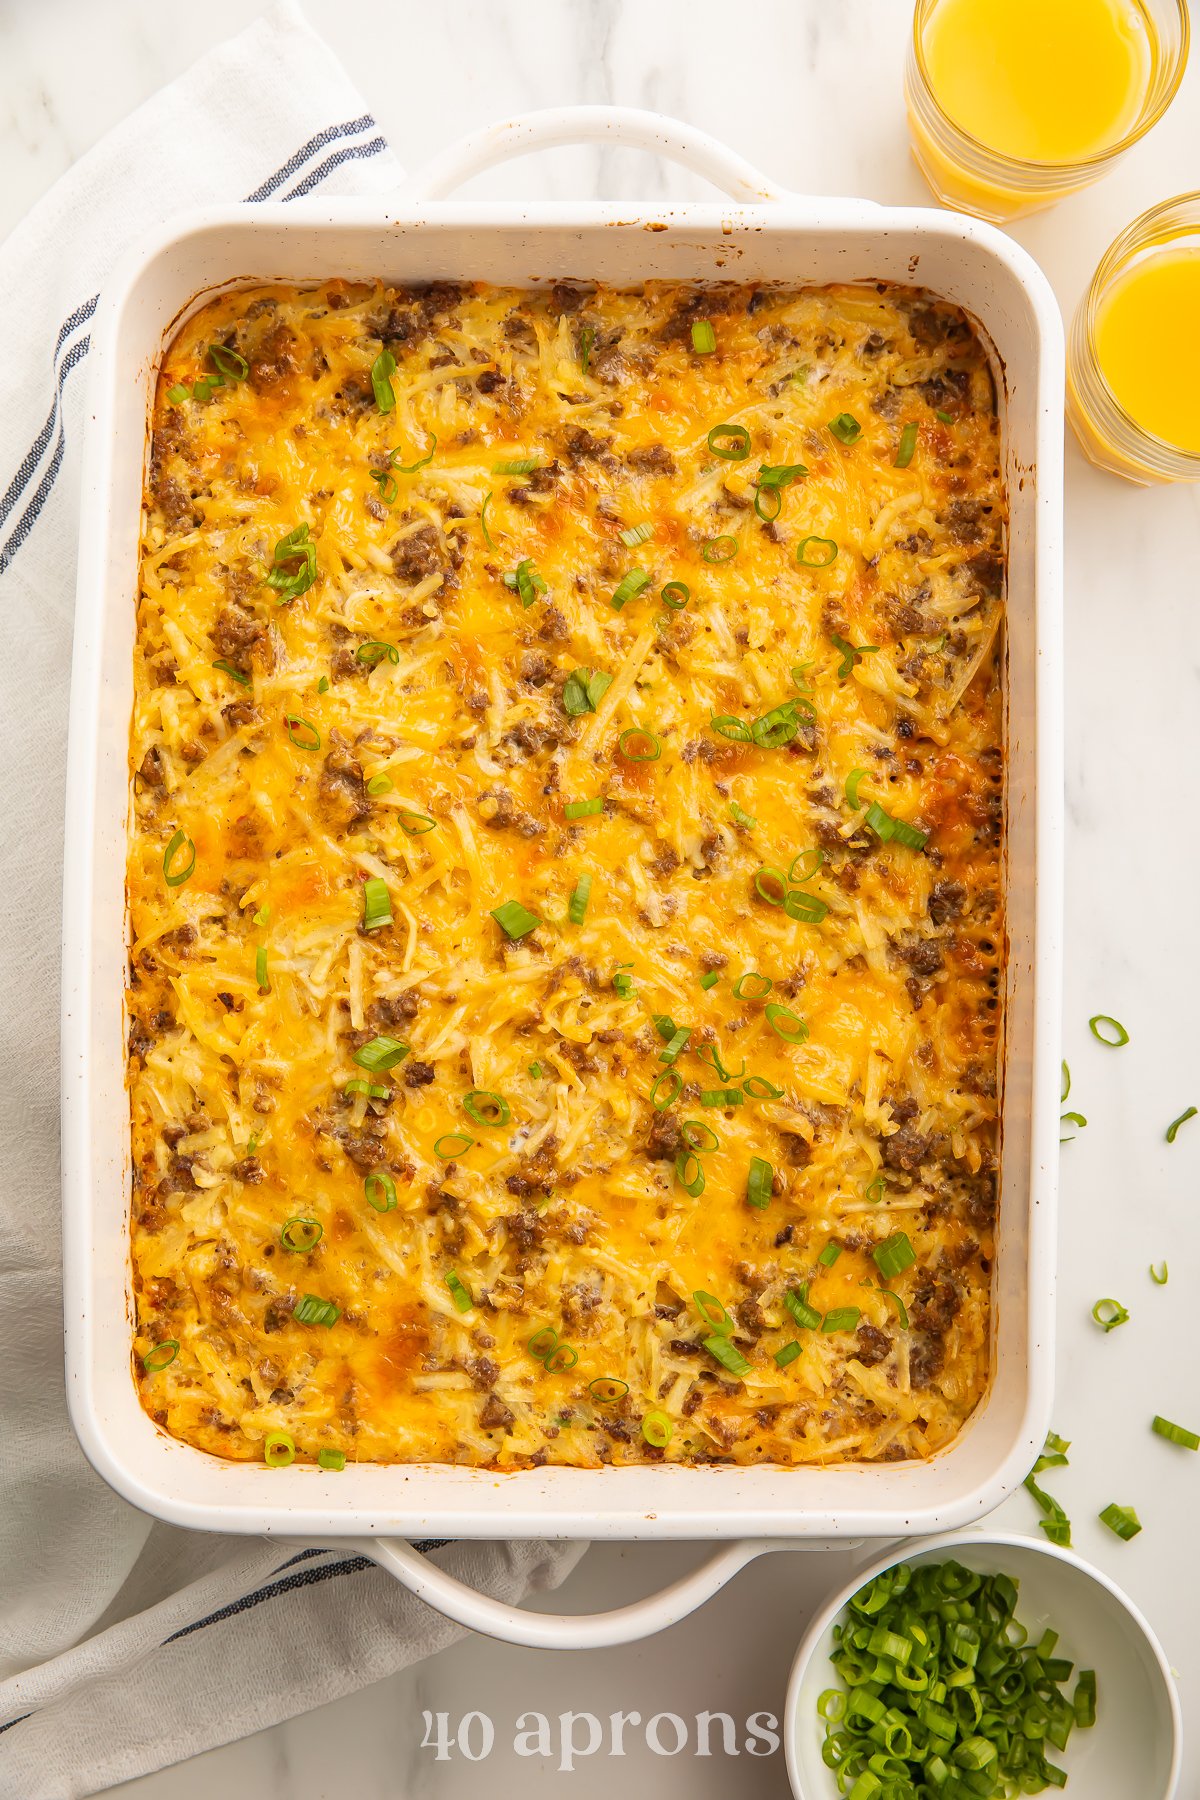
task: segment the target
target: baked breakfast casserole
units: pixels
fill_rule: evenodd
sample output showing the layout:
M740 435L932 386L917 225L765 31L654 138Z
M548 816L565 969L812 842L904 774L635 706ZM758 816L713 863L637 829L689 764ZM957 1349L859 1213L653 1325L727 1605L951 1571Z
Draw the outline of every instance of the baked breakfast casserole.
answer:
M167 348L154 402L138 603L128 887L134 1365L145 1409L169 1433L224 1459L481 1465L801 1464L929 1458L953 1439L988 1387L1004 947L1002 682L1005 497L994 385L985 349L963 312L911 287L391 287L330 283L231 291L194 313Z

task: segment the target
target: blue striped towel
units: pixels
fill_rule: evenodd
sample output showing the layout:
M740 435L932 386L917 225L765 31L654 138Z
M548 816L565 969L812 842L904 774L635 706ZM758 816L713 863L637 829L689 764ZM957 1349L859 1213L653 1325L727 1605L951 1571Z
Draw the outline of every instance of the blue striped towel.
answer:
M0 248L0 337L4 341L5 403L0 412L0 732L0 978L11 1002L0 1014L0 1797L4 1800L74 1800L266 1726L380 1678L439 1649L461 1634L359 1556L183 1532L151 1521L117 1498L86 1464L69 1426L63 1397L57 1144L57 1014L64 757L77 540L77 485L83 378L97 291L117 257L138 238L191 206L384 191L397 185L401 170L359 93L292 4L286 2L158 95L78 162ZM456 1575L509 1602L564 1578L582 1546L521 1543L431 1547Z

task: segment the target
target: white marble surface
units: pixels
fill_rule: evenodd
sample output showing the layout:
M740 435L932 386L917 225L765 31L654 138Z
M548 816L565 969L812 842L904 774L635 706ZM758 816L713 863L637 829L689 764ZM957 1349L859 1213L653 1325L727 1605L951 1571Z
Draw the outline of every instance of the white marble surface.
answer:
M1194 1355L1169 1360L1171 1343L1188 1342L1200 1263L1200 1120L1166 1147L1164 1124L1200 1096L1195 1021L1200 1014L1200 967L1189 949L1197 866L1191 773L1200 682L1200 623L1194 618L1200 491L1141 492L1095 473L1071 447L1067 467L1068 944L1066 1045L1076 1080L1071 1100L1092 1122L1066 1155L1061 1238L1061 1349L1056 1428L1075 1441L1071 1468L1052 1483L1075 1521L1075 1545L1125 1584L1159 1629L1177 1671L1191 1735L1181 1794L1200 1792L1200 1650L1195 1635L1197 1461L1148 1436L1149 1414L1200 1419ZM570 101L615 101L672 111L721 135L786 184L901 203L926 199L906 147L899 78L910 10L907 0L761 0L753 9L710 0L307 0L309 16L346 64L408 166L463 132L514 110ZM623 1763L598 1754L571 1773L506 1751L518 1713L580 1711L779 1713L788 1664L809 1606L842 1572L846 1560L787 1556L756 1565L699 1615L660 1639L626 1650L558 1657L466 1641L430 1664L255 1738L122 1787L123 1800L207 1800L210 1794L456 1800L488 1781L498 1792L607 1794L615 1777L657 1797L786 1796L782 1757L657 1757L634 1745ZM254 0L209 0L202 10L148 0L0 0L0 233L113 122L259 10ZM1200 65L1160 128L1105 183L1016 229L1071 309L1106 242L1133 215L1160 197L1200 186ZM688 194L688 180L632 157L583 152L511 165L485 191L570 196ZM699 1557L697 1548L595 1550L553 1604L585 1610L647 1589ZM420 1744L422 1709L490 1714L498 1746L484 1764L438 1760ZM1094 1521L1111 1499L1137 1505L1146 1530L1124 1546ZM1118 1054L1093 1044L1085 1020L1097 1010L1123 1018L1133 1042ZM1117 1294L1134 1313L1130 1325L1104 1338L1087 1316L1099 1294ZM1033 1505L1020 1493L995 1518L1009 1529L1035 1530ZM1169 1256L1170 1286L1152 1286L1147 1263Z

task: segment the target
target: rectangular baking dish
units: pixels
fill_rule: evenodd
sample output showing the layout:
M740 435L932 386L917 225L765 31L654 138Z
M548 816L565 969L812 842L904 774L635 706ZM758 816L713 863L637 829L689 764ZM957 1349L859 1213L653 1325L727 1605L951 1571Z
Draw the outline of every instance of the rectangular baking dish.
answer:
M231 208L188 218L128 259L103 296L93 335L67 789L63 1010L63 1165L67 1370L71 1416L94 1467L135 1506L183 1526L304 1538L438 1537L746 1538L795 1541L945 1531L989 1512L1026 1473L1047 1429L1052 1380L1062 833L1061 582L1062 331L1055 300L1036 265L996 230L955 214L781 194L712 140L654 116L594 108L507 123L445 157L420 183L428 197L503 155L583 137L634 142L684 161L740 194L737 202L656 207L448 202L404 192L391 203L338 201ZM308 1466L278 1470L220 1461L163 1434L140 1408L130 1369L129 1160L123 1001L127 943L124 882L134 607L148 407L163 343L182 315L225 286L252 281L311 282L330 275L407 282L444 278L527 285L574 276L630 285L647 278L825 283L876 279L924 286L967 309L994 350L1011 514L1008 585L1008 959L1001 1210L994 1287L993 1377L988 1397L952 1446L926 1464L815 1468L530 1470L507 1474L448 1466L351 1466L335 1478Z

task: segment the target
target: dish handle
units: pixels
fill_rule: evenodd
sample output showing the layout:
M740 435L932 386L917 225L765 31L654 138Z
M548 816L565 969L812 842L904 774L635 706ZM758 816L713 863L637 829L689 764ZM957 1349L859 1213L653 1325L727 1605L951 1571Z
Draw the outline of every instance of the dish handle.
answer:
M781 199L786 192L729 147L698 127L649 110L601 105L583 105L540 110L499 122L467 136L435 156L397 190L406 201L442 200L466 181L491 167L533 151L586 143L606 143L625 148L639 148L662 157L700 175L737 201L755 203Z
M595 1649L627 1644L655 1634L679 1622L722 1589L735 1574L760 1555L779 1550L825 1550L836 1546L817 1540L739 1540L727 1544L701 1566L656 1593L619 1608L595 1614L572 1615L529 1612L487 1596L451 1576L403 1539L369 1537L330 1541L327 1547L370 1558L435 1610L471 1630L504 1642L539 1649ZM852 1547L843 1540L836 1547L843 1550Z

